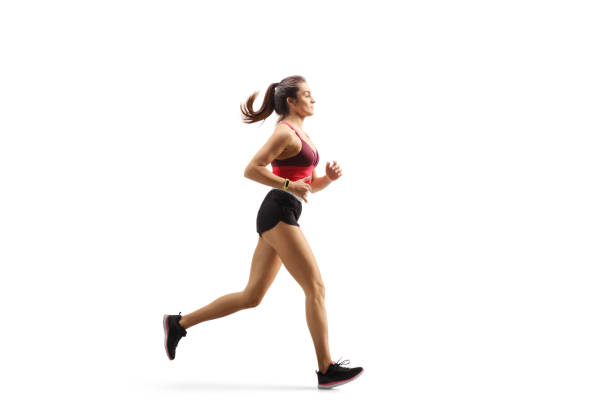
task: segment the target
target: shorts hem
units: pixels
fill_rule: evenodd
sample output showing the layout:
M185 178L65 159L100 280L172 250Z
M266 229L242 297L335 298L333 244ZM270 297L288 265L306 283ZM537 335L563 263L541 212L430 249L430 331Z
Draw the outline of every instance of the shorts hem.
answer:
M260 237L262 233L269 230L273 228L281 221L289 225L293 225L299 227L300 227L300 224L297 222L290 221L283 219L278 219L273 225L269 227L265 227L259 230L256 230Z

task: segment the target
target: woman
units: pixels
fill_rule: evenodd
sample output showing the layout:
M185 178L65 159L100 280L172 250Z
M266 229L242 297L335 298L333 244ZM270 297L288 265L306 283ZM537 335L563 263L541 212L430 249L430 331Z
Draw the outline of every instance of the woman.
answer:
M253 93L241 107L244 122L253 123L263 120L275 112L279 115L276 128L272 135L247 166L244 173L245 177L274 188L267 193L258 211L256 223L259 239L253 256L249 280L243 291L225 295L206 306L187 315L164 315L165 346L168 357L174 360L176 347L180 339L186 335L186 329L201 322L225 316L242 309L255 307L259 305L283 263L305 292L307 324L313 340L318 362L319 371L315 370L320 388L329 388L346 383L358 377L363 371L362 367L349 368L341 366L349 360L338 363L331 360L329 349L324 286L315 258L298 223L302 210L302 201L307 202L307 194L320 191L343 174L336 162L326 164L326 175L318 178L314 169L319 162L319 155L308 135L302 130L304 119L313 115L314 100L305 79L300 76L291 76L268 86L261 109L255 112L252 105L259 92ZM272 173L266 168L271 163Z

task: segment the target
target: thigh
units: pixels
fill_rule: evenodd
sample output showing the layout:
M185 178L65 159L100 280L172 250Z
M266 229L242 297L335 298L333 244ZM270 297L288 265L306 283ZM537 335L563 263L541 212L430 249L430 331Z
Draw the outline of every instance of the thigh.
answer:
M280 257L272 247L264 239L260 237L253 255L249 280L244 291L256 299L261 299L274 280L282 264Z
M280 220L277 225L273 228L264 232L262 236L271 247L277 252L286 268L302 288L306 294L310 293L314 290L323 291L324 287L319 268L313 253L301 229L297 226L288 224Z

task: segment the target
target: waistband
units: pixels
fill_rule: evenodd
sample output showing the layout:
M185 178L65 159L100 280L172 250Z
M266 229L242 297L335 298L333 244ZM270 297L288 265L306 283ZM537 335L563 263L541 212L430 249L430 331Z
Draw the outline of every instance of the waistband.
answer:
M300 203L303 203L304 201L302 198L291 192L290 191L277 188L274 188L270 191L279 191L283 193L288 194L292 196L297 199Z

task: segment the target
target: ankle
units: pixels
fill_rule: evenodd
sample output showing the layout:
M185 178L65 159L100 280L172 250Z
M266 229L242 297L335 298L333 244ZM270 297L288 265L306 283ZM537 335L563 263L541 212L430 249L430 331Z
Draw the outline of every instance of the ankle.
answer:
M181 316L178 321L178 324L185 329L189 328L188 327L184 318L184 316Z
M330 365L331 365L331 361L323 365L323 369L320 365L319 368L319 372L324 375L327 371L328 370Z

